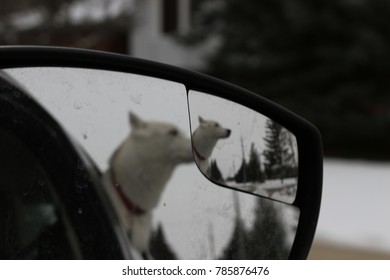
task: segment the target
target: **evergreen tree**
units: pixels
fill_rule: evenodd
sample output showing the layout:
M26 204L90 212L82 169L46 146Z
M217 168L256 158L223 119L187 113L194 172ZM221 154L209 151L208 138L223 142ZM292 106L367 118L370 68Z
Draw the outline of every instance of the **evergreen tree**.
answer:
M247 182L246 172L247 166L245 159L246 158L243 158L239 169L235 175L234 174L234 178L235 182L239 183L243 183Z
M246 241L247 237L247 233L244 228L241 219L236 219L234 229L229 241L224 249L220 258L219 259L225 260L248 259L249 259L246 254L247 248L247 243Z
M237 259L288 259L290 247L289 249L286 244L287 236L285 228L280 219L278 211L274 204L277 203L276 202L262 198L258 198L256 209L256 217L251 229L249 231L244 228L243 223L240 219L235 219L235 227L229 241L224 249L220 259L232 260Z
M208 172L209 175L211 180L221 183L224 182L224 179L220 170L217 164L216 160L211 160Z
M261 169L260 155L258 153L255 147L254 143L251 144L248 164L245 159L244 157L242 161L239 169L235 175L234 180L239 183L252 182L263 182L265 178L263 173Z
M266 148L263 153L265 159L264 166L266 175L268 179L274 179L278 178L283 179L284 176L283 171L283 157L282 159L283 151L282 139L281 137L282 127L277 123L267 118L266 125L266 134L264 138Z
M254 144L252 142L250 151L249 160L247 167L247 173L248 181L251 182L262 182L264 181L264 177L261 168L260 156L257 151Z
M282 128L281 135L281 144L283 145L282 152L282 161L284 170L283 173L286 178L297 177L298 177L298 167L297 150L295 136L285 128Z
M159 224L157 228L152 234L150 242L150 252L154 259L161 260L175 260L178 258L177 257L166 241L163 229L162 228L161 224Z
M247 236L248 234L244 226L244 224L241 218L241 211L238 193L233 191L233 200L235 212L235 220L234 229L230 239L223 251L222 255L220 259L234 260L235 259L248 259L247 252L248 248L247 247L251 245L247 241Z
M289 254L289 249L286 244L286 238L287 238L285 229L279 217L278 211L274 204L277 202L262 198L259 198L257 203L256 216L253 226L247 237L247 255L248 259L287 259Z
M272 120L268 119L266 122L266 135L264 138L266 148L263 152L265 159L264 166L266 175L268 179L281 179L282 183L285 178L298 177L298 166L294 144L292 139L293 135L287 130Z

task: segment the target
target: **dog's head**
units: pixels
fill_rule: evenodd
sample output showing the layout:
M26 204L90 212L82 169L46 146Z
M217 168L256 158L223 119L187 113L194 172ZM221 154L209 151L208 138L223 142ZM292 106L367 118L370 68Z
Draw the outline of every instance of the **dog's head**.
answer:
M170 163L176 164L189 162L193 161L193 158L190 139L185 136L183 132L174 125L170 123L153 121L145 121L133 113L130 113L129 117L130 125L132 130L130 135L144 152L157 161L166 161L168 165Z
M215 139L215 140L227 138L231 135L231 130L223 127L217 122L212 120L206 120L199 116L199 126L198 130L202 133L203 138L207 139L207 138L211 139Z

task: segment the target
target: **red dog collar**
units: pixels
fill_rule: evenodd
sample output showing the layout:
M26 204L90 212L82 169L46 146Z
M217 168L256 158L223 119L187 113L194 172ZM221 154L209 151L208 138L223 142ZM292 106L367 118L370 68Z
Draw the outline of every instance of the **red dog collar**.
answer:
M128 210L132 213L136 215L141 215L145 213L146 212L145 210L141 208L129 199L124 192L121 186L116 180L114 172L112 170L110 171L111 175L111 180L113 185L122 201Z

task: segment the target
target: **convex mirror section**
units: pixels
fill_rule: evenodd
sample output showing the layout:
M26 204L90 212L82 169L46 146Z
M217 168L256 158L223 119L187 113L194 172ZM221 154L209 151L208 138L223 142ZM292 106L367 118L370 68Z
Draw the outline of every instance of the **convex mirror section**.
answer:
M299 162L296 137L287 129L271 119L249 108L225 99L198 91L190 90L189 95L189 104L191 120L192 144L196 163L202 173L213 182L229 187L269 198L291 204L295 199L297 191Z

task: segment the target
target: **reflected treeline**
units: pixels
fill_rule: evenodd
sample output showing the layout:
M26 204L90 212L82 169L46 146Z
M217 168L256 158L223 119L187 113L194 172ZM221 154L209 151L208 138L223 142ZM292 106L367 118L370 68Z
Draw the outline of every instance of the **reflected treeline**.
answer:
M256 145L252 142L250 146L249 157L248 161L245 157L245 152L242 143L242 158L240 167L231 177L224 178L219 168L216 160L211 161L209 172L211 179L217 182L233 181L237 183L245 183L249 182L258 183L262 183L268 180L280 179L282 183L285 178L296 178L298 175L298 164L296 143L295 136L286 129L277 123L267 118L266 125L265 135L263 139L265 144L265 148L261 153L256 149Z
M281 213L276 206L275 202L264 199L258 199L255 211L255 217L253 223L249 228L245 226L244 220L240 216L239 205L237 204L233 230L222 250L217 254L216 259L228 260L241 259L286 259L288 258L291 245L288 241L288 235L286 227L282 222L280 218ZM150 251L154 259L165 260L177 259L177 255L175 251L167 241L164 232L163 227L160 223L152 234ZM212 236L212 240L217 240L218 236ZM210 247L214 245L210 242ZM211 252L214 248L209 248Z
M264 199L259 199L256 208L256 214L254 222L251 228L246 229L242 220L239 216L236 217L235 226L233 233L229 241L225 247L219 259L229 260L238 259L288 259L290 247L287 243L287 234L284 226L280 219L278 211L275 206L275 202Z
M263 171L262 170L261 164L261 160L260 156L255 147L254 143L251 143L250 153L249 157L249 161L247 162L244 156L243 156L240 168L237 172L233 177L228 179L233 180L238 183L255 182L264 182L265 180L265 175Z
M264 138L266 148L263 153L265 159L264 166L265 174L268 179L280 179L283 181L284 178L294 177L298 177L298 167L295 138L290 132L279 124L267 118L266 125L266 135Z
M162 225L159 223L157 227L152 233L152 235L150 241L150 252L154 259L161 260L176 260L177 256L166 240Z

